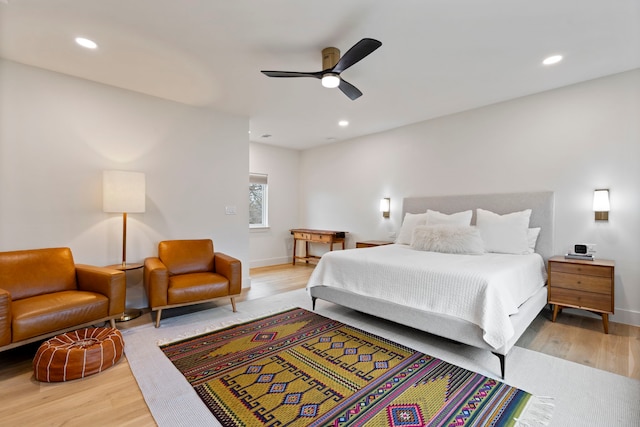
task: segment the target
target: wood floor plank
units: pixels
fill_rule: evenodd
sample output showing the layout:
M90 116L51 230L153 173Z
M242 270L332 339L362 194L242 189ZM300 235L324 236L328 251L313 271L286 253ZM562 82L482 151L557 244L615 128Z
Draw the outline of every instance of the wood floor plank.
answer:
M77 426L95 425L116 426L152 426L156 425L146 405L125 356L113 367L97 375L63 383L40 383L33 378L32 359L39 344L32 344L0 353L0 424L10 426L49 426L54 425ZM602 334L602 320L563 312L554 323L550 321L551 316L549 310L543 310L518 342L518 346L591 366L640 380L640 327L610 323L610 335ZM249 300L297 289L304 288L313 269L313 265L302 264L288 265L265 267L251 270L252 289L245 289L237 301ZM143 316L131 322L118 326L124 329L138 325L153 322L153 317L147 310ZM180 315L186 311L209 308L195 306L167 312L167 316Z

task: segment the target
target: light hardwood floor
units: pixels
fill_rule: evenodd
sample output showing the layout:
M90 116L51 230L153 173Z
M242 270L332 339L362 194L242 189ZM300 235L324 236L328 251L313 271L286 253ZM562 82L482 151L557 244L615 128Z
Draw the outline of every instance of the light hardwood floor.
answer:
M70 426L153 426L155 423L146 405L125 357L115 366L99 374L82 379L63 383L39 383L33 379L32 358L39 344L35 344L0 353L0 426L57 426L61 425ZM606 336L602 331L602 322L598 319L565 313L561 314L555 324L550 321L550 311L544 310L518 342L518 346L593 367L640 380L640 328L614 323L610 323L610 333ZM287 265L251 269L252 289L243 291L239 301L259 298L304 287L314 267L305 264L293 266ZM153 320L149 312L131 322L119 324L121 328L129 328ZM178 310L168 311L167 316L180 315Z

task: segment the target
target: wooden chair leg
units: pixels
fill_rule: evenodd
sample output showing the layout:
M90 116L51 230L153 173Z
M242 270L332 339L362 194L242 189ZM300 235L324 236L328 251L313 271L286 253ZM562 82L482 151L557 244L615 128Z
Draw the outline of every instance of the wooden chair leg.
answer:
M156 313L156 320L155 327L158 328L159 328L160 324L161 316L162 309L158 309Z
M110 319L110 324L111 328L115 328L114 329L116 328L116 324L115 319Z
M230 297L231 301L232 307L233 312L236 312L236 308L235 301L234 297Z

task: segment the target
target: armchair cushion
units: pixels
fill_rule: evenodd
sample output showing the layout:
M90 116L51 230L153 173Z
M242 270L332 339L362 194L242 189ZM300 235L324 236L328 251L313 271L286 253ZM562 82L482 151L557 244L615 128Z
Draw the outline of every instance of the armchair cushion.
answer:
M224 277L218 274L209 272L195 273L173 276L169 279L168 300L170 304L179 304L197 301L202 301L229 295L229 281Z
M25 299L14 301L12 305L13 313L12 327L13 331L13 341L19 341L51 332L64 329L105 317L108 309L109 301L106 296L92 292L74 291L64 291L40 295Z
M10 292L13 301L41 294L76 289L76 272L71 250L67 248L48 248L43 249L15 251L3 253L0 265L0 276L10 280L3 280L0 287Z
M159 243L158 252L158 256L166 267L170 275L176 275L201 272L210 272L214 271L214 257L213 244L212 240L204 239L202 240L182 240L164 241Z

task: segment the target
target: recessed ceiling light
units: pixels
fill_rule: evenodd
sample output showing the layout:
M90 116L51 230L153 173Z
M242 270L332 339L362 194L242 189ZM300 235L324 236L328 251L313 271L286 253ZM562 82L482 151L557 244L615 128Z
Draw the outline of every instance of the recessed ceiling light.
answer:
M338 122L339 126L344 127L348 126L349 124L350 123L346 120L341 120Z
M563 56L561 55L552 55L554 56L550 56L543 60L543 64L546 65L551 65L555 64L559 62L563 59Z
M89 39L81 37L76 37L75 40L76 43L81 46L90 49L95 49L99 46L95 42Z

